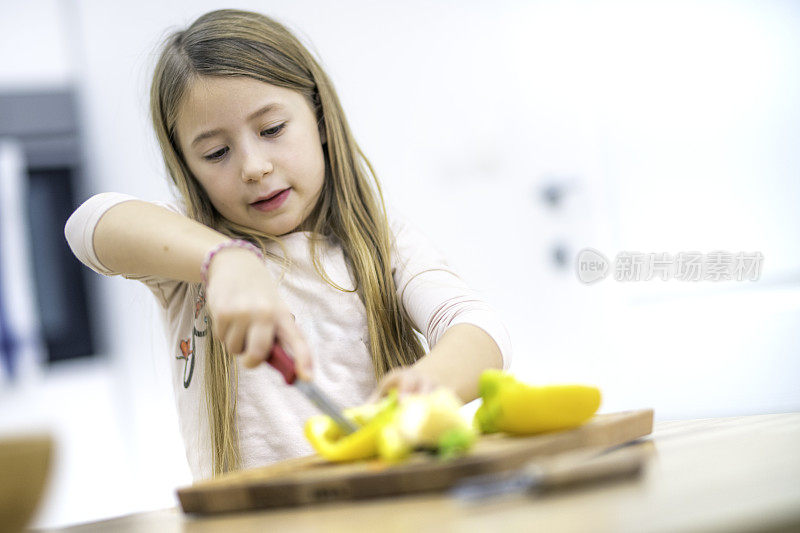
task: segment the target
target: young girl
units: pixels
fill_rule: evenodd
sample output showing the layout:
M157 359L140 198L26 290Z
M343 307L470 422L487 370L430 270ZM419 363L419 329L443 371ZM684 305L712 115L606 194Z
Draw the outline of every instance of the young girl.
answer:
M333 86L314 58L285 27L260 14L231 10L210 12L167 39L155 70L151 90L151 116L168 171L180 195L181 207L146 202L118 193L99 194L86 201L69 219L64 232L74 253L85 264L99 273L140 280L153 292L163 309L173 361L175 395L188 461L195 480L313 452L303 435L303 423L316 410L299 392L286 385L278 372L264 363L277 342L295 359L300 379L311 379L341 406L359 405L397 388L401 395L449 387L466 402L476 398L478 377L485 368L508 368L510 348L506 330L493 312L451 270L434 248L412 227L387 216L374 171L354 140ZM426 355L418 332L422 333L431 349Z

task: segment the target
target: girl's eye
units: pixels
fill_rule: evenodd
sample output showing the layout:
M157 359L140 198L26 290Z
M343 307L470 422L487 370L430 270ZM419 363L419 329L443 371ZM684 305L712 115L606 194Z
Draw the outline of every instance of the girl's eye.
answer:
M261 133L262 136L270 137L274 137L279 135L285 127L286 123L284 122L272 127L262 130ZM205 160L212 161L216 161L222 159L229 151L229 147L224 147L208 155L203 156Z
M224 147L206 156L204 156L204 159L211 161L217 160L221 158L229 151L229 147Z
M262 130L261 134L265 136L270 136L270 137L278 135L285 127L285 122L272 127Z

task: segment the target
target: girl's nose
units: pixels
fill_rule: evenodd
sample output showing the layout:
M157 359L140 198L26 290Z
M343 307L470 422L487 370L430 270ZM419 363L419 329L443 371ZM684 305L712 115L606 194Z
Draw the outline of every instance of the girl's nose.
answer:
M244 155L244 159L242 163L242 173L241 177L244 182L260 181L272 172L274 168L270 158L263 151L257 150L251 150Z

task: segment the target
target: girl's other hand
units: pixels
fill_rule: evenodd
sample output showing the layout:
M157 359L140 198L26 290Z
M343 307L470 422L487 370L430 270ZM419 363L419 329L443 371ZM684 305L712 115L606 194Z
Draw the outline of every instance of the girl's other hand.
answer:
M426 394L432 392L441 386L440 382L413 367L399 367L392 370L385 375L379 383L377 387L366 403L373 403L377 401L387 394L393 388L397 389L399 398L413 394Z
M243 357L243 364L248 368L253 368L267 360L274 342L278 342L294 359L298 377L305 380L311 379L312 370L310 350L301 332L288 309L279 297L274 279L258 256L247 250L236 248L226 248L215 254L209 266L206 293L206 301L211 317L214 334L222 341L229 352Z

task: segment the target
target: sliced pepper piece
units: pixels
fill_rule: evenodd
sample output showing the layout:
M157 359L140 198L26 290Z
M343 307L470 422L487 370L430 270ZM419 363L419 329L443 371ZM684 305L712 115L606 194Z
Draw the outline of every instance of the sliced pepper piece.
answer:
M442 457L449 458L466 453L473 443L476 432L467 419L461 414L460 409L463 405L456 395L449 389L443 387L429 393L412 395L404 398L394 413L393 419L382 428L379 438L379 453L382 459L395 463L405 458L415 449L425 449L438 452Z
M317 452L326 459L333 462L353 461L373 457L378 453L378 436L383 426L391 420L398 403L396 391L391 391L389 395L379 402L343 410L343 414L354 421L361 428L345 436L340 427L329 417L325 415L319 415L311 417L307 420L304 429L305 436Z
M413 446L419 446L429 448L436 448L442 435L446 432L453 429L471 430L468 419L461 414L460 409L463 405L460 399L449 389L441 387L427 394L419 394L410 396L404 399L397 411L395 423L399 426L400 434Z
M568 429L581 425L593 416L599 407L601 400L600 390L595 387L583 385L559 385L533 386L521 382L506 372L492 369L483 372L479 382L479 390L484 402L475 413L474 424L483 433L502 431L515 434L527 434Z
M359 425L360 429L346 436L338 426L329 416L320 415L309 418L304 428L307 439L322 457L333 462L353 461L378 456L389 462L400 462L417 449L428 449L439 452L442 457L449 458L465 453L474 442L477 432L460 413L461 403L451 390L439 389L431 393L409 396L400 401L396 390L392 390L386 398L376 404L369 404L345 410L343 414Z
M413 450L413 446L404 438L396 421L396 414L392 421L388 422L381 428L378 438L378 453L381 459L390 462L399 462L406 458Z

